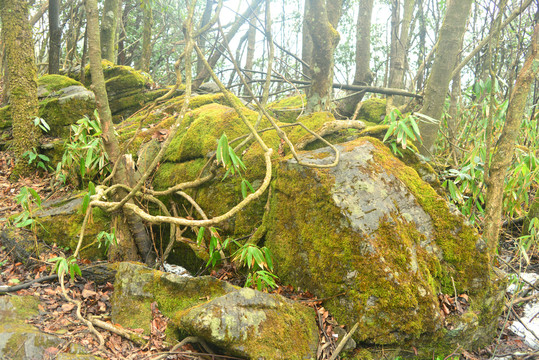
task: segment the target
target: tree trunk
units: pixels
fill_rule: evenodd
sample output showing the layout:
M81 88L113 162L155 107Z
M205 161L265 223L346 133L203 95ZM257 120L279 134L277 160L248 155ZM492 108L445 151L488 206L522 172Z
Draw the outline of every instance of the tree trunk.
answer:
M309 29L307 23L307 17L310 8L310 4L309 0L305 0L304 5L304 20L302 24L302 52L301 58L303 62L302 67L302 72L305 77L304 79L308 81L307 77L310 73L310 66L312 66L312 61L313 45L312 40Z
M59 74L60 52L61 37L61 33L59 23L59 14L60 0L50 0L49 3L49 67L48 74Z
M525 115L526 103L532 83L539 70L537 64L539 61L538 41L539 25L536 25L530 51L526 60L520 72L510 95L505 124L501 134L496 144L491 163L487 185L484 232L483 237L486 241L491 254L494 255L498 244L498 237L501 221L501 216L503 205L503 196L504 182L508 168L513 158L516 140L520 130L522 119Z
M11 178L17 178L22 175L28 175L34 171L23 157L24 152L39 147L40 130L34 126L33 119L38 115L37 84L37 72L34 54L34 46L31 29L28 18L28 10L29 6L27 0L0 0L3 42L5 47L8 82L8 96L11 107L14 151L16 159L16 165Z
M263 0L253 0L253 1L245 12L239 16L235 22L234 22L225 36L226 37L225 42L229 42L234 37L237 32L243 25L251 16L263 2ZM209 71L204 67L193 82L192 89L196 90L210 75ZM225 49L224 45L220 44L212 56L208 60L209 65L213 68L221 57L221 54L225 53Z
M330 8L326 4L324 0L307 0L309 10L305 19L313 44L313 50L310 77L311 75L311 84L307 91L307 101L306 112L311 113L317 111L328 111L331 107L333 78L334 56L334 52L340 38L339 34L329 20L336 18L336 14L329 12ZM334 1L331 8L334 12L342 7L342 0L340 1Z
M114 63L115 61L115 46L116 36L117 20L119 15L118 11L119 5L118 7L119 0L105 0L104 5L101 23L100 41L101 43L101 52L102 58L110 61Z
M142 50L140 64L140 70L149 73L150 69L150 64L152 52L152 42L151 42L153 22L153 15L151 5L151 1L147 0L142 1L143 19L143 27Z
M246 71L246 81L250 81L252 77L252 73L249 71L253 70L255 50L257 29L254 25L256 21L255 14L251 18L252 25L250 25L247 34L247 46L246 59L244 68ZM248 96L249 95L247 89L243 88L243 95L246 96L245 100L249 101Z
M88 38L90 65L90 71L92 79L92 88L96 97L97 108L99 115L103 134L102 136L105 149L113 165L118 162L117 170L113 178L113 182L127 185L131 185L129 180L134 178L127 168L125 163L125 159L121 155L119 144L114 132L112 120L101 62L101 58L97 4L97 0L85 0L88 26ZM133 246L135 243L138 252L146 264L154 265L156 257L152 245L142 221L137 215L130 211L124 209L123 214L125 217L131 233L124 231L124 236L120 236L118 240L118 246L111 248L110 255L114 260L139 260L131 258L136 251ZM121 197L126 194L120 192L119 195ZM124 227L120 226L120 230Z
M207 24L208 24L211 19L211 15L213 7L214 1L212 0L206 0L206 3L199 28L203 28ZM198 47L204 52L206 47L206 41L205 34L202 34L197 40ZM197 76L204 68L204 64L202 59L197 59L197 63L196 72Z
M356 33L355 66L355 73L353 83L353 85L358 85L369 86L373 80L373 74L370 69L370 65L371 49L370 45L371 37L371 23L373 6L374 0L359 0L359 6ZM350 97L345 100L339 112L346 116L352 116L357 105L362 99L365 92L361 92L356 95Z
M410 26L412 18L415 0L404 0L403 9L403 15L401 20L400 15L400 8L401 2L398 0L394 0L394 9L392 13L391 46L390 66L389 77L389 88L404 89L404 80L406 59ZM395 105L397 107L403 104L403 97L388 97L387 102L388 109Z
M470 13L472 0L449 0L447 3L447 8L444 20L439 33L438 45L431 73L428 79L424 94L424 101L422 109L419 112L432 118L439 120L441 117L452 72L455 66L466 28L466 23ZM419 125L423 143L419 148L422 155L429 157L433 155L435 141L437 137L439 127L439 123L429 123L421 121Z

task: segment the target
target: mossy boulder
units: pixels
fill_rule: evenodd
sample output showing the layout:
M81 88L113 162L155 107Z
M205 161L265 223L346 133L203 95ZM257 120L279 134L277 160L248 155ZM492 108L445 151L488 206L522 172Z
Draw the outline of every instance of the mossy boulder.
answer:
M267 110L280 121L286 123L291 123L295 122L304 110L306 103L306 99L304 95L298 95L294 96L291 96L280 99L271 103L267 106Z
M124 262L119 264L115 282L115 290L111 300L113 321L129 328L141 328L149 335L152 317L151 304L156 301L160 311L166 316L172 319L180 312L194 306L236 290L234 286L213 277L205 276L194 278L183 277L172 273L166 273L148 268L141 264Z
M92 116L96 107L94 93L85 88L81 83L68 77L60 75L47 75L38 79L38 89L39 107L38 116L46 121L51 130L46 134L55 137L67 137L70 132L70 125L74 124L80 119L85 116ZM0 130L4 130L11 127L11 114L10 105L0 109Z
M503 282L493 283L495 278L485 244L463 218L450 212L447 203L409 167L394 157L385 145L373 138L361 138L337 146L342 153L338 167L322 169L301 167L293 159L285 159L279 163L274 183L265 244L273 251L276 270L282 281L307 290L322 298L330 298L325 304L338 321L350 326L360 323L354 338L357 342L395 347L417 348L426 357L432 357L432 353L444 354L458 343L466 348L484 345L495 335L497 318L503 307ZM462 315L444 319L440 314L438 293L454 294L453 282L458 293L468 293L471 307ZM328 147L300 154L301 159L307 163L326 164L332 162L332 153ZM444 326L449 321L454 325L449 329Z
M39 300L32 296L16 297L18 296L8 297L0 297L0 358L5 359L41 359L46 357L47 348L59 346L63 342L59 337L49 334L42 333L37 329L31 325L26 323L26 320L38 314L38 310Z
M312 309L286 299L278 295L270 295L250 289L240 289L213 277L206 276L194 278L153 270L136 263L121 263L118 268L115 284L115 290L111 300L113 321L129 328L141 328L149 335L152 318L151 303L156 302L159 310L170 319L167 333L171 340L180 340L187 336L197 336L218 347L228 354L260 359L315 359L318 340L318 332L315 321L315 315Z
M77 197L68 199L61 199L43 204L43 210L36 212L36 219L41 226L37 226L37 233L40 239L49 244L55 243L61 247L67 247L74 250L78 242L84 215L81 210L82 202L82 195ZM80 256L84 258L92 260L105 259L105 247L98 244L97 237L101 231L110 232L110 216L99 208L93 208L90 221L86 227L85 231Z
M169 89L153 89L154 85L151 76L144 72L136 70L128 66L116 65L107 60L103 60L102 65L109 102L109 104L113 118L116 123L120 122L142 108L145 104L154 100L168 92ZM91 77L89 65L85 69L86 74L85 83L87 87L91 87Z
M363 120L370 123L378 124L384 120L386 112L386 99L374 98L375 97L363 101L357 117L358 119Z
M184 311L179 317L179 322L185 331L225 350L228 354L251 359L288 359L292 360L309 359L316 359L316 354L318 342L318 329L315 322L315 313L313 309L287 299L279 295L263 293L249 288L245 288L230 293Z

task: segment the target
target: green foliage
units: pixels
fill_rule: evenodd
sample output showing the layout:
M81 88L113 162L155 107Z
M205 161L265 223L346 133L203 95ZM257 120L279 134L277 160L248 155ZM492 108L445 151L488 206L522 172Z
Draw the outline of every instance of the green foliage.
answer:
M231 244L235 244L238 248L233 254L233 261L244 267L249 271L245 285L247 287L256 285L258 290L264 290L276 287L276 280L278 277L272 273L273 269L273 257L269 249L265 247L260 248L254 244L242 244L233 239L229 238L221 243L217 228L209 227L210 237L208 248L209 252L209 259L206 265L214 267L220 263L221 259L220 251L228 250ZM205 228L199 228L197 236L197 242L200 246L204 240Z
M97 181L103 179L110 171L107 153L104 149L101 138L102 131L101 130L97 110L94 113L95 121L85 117L77 121L76 125L71 125L71 136L69 141L65 145L65 150L61 162L57 165L56 172L56 176L58 180L64 183L69 179L77 178L82 186L87 182L92 181Z
M389 127L383 140L384 142L388 142L393 152L397 155L403 156L396 145L401 145L402 149L406 149L409 143L416 142L416 141L421 142L421 138L418 126L414 116L411 114L403 115L399 110L395 108L384 118L383 124L388 124Z
M18 216L14 218L13 222L15 226L20 228L25 227L29 227L35 235L37 231L37 226L40 225L39 221L35 217L35 211L42 209L42 201L38 193L34 189L27 187L21 187L19 194L15 198L17 203L21 206L23 210Z
M50 131L50 127L47 122L43 119L39 117L35 117L34 120L34 126L39 127L42 131L46 133Z
M102 231L97 235L96 239L98 242L98 248L101 248L102 244L105 248L105 253L108 253L109 247L113 244L117 246L118 245L116 236L115 232L115 228L113 228L111 233L103 231Z
M47 164L50 162L50 158L47 156L38 152L36 148L31 148L33 149L27 151L23 153L23 158L28 159L28 163L36 167L36 169L41 169L45 171L54 170ZM50 127L47 122L43 119L35 116L34 121L34 126L39 127L42 131L46 133L46 132L50 131Z
M56 257L48 260L55 263L54 271L58 274L59 278L65 274L69 274L73 281L76 275L82 276L80 268L77 263L77 261L72 255L66 259L65 257Z
M539 238L539 219L536 217L532 218L529 224L527 234L529 235L524 235L519 237L518 246L519 252L529 265L530 259L527 253L532 246L533 245L537 245L537 241Z
M23 158L27 158L30 165L34 165L37 169L42 169L45 171L53 170L48 163L50 162L50 158L47 156L43 154L38 153L35 147L23 153Z
M485 131L490 111L492 110L493 130L493 137L490 141L495 143L500 131L504 125L509 101L501 99L501 91L497 80L492 86L490 80L477 82L463 93L467 106L459 111L457 115L459 122L454 126L461 131L459 139L453 139L457 148L462 149L453 168L446 171L441 175L444 180L442 185L448 190L449 198L473 224L483 219L485 201L484 196L486 189L485 183L486 141ZM518 146L515 151L515 155L505 179L503 209L505 215L510 217L521 216L526 212L530 202L529 196L530 190L537 186L539 171L536 153L539 136L539 132L537 120L525 117L522 123L519 143L528 146ZM490 95L493 90L496 95L491 106L491 99ZM448 145L445 141L441 145Z
M221 137L218 142L216 154L216 158L219 163L227 170L223 178L224 181L229 174L233 175L237 173L241 179L241 190L243 198L247 197L247 192L248 188L254 194L254 189L248 180L244 178L242 174L246 169L246 168L243 162L235 153L234 149L229 145L228 140L226 134L223 133Z
M442 176L445 180L442 184L448 191L451 200L458 206L460 211L467 217L472 224L476 222L484 213L483 181L484 175L484 149L474 149L471 155L463 166L459 169L450 169L444 172Z

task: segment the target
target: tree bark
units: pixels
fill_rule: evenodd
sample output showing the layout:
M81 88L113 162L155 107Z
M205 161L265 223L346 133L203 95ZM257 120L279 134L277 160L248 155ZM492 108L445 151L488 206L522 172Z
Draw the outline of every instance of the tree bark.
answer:
M403 15L401 20L400 15L400 8L401 2L398 0L394 0L394 9L392 14L391 45L390 67L389 76L389 82L388 87L393 88L404 88L404 80L406 59L410 26L412 18L415 0L404 0L403 9ZM387 102L388 110L393 106L397 107L403 104L403 97L388 97Z
M129 180L134 178L127 168L124 157L121 154L119 144L114 132L112 120L101 62L101 57L98 19L97 0L85 0L88 26L88 40L90 64L90 71L92 79L92 88L95 94L96 98L97 109L99 114L102 131L103 144L108 155L113 165L118 163L117 169L113 178L113 182L128 185L132 185ZM154 265L156 257L152 245L141 219L131 210L123 209L123 213L129 226L130 233L125 231L123 236L118 239L118 246L112 247L109 255L115 260L139 260L137 259L129 258L125 255L136 253L133 248L135 243L138 251L144 262L149 265ZM125 193L119 192L121 198Z
M449 0L447 3L447 8L444 20L440 30L437 48L431 73L428 79L424 94L424 104L419 112L432 118L439 120L441 117L451 76L452 70L454 69L462 42L467 20L470 14L472 0ZM423 144L419 146L421 154L427 157L431 157L434 151L434 146L437 136L440 123L428 123L421 121L419 126Z
M208 24L210 20L214 2L213 0L206 0L206 3L199 28L203 28L207 24ZM206 41L205 34L202 34L197 40L198 47L204 52L206 47ZM198 75L204 68L204 64L202 59L197 59L196 74Z
M59 23L59 14L60 0L50 0L49 3L49 67L48 74L59 74L60 53L61 33Z
M356 30L355 68L355 73L353 83L355 85L369 86L373 80L373 74L370 69L371 47L370 48L372 13L374 0L359 0L359 6ZM346 116L352 116L357 105L363 98L365 92L361 92L346 99L339 112Z
M336 20L337 16L333 13L342 7L342 0L334 1L329 8L324 0L305 0L308 5L308 10L305 21L313 44L313 49L311 69L310 73L311 79L311 84L307 91L307 99L306 112L311 113L317 111L328 111L331 107L333 76L334 58L334 52L340 38L339 34L331 23L330 19Z
M16 159L16 165L11 177L15 179L20 176L30 174L34 171L23 157L24 152L39 147L40 130L33 123L33 119L38 115L37 84L37 69L35 64L34 45L32 37L32 32L28 18L29 12L29 6L27 0L0 0L3 42L5 47L8 83L8 96L11 107L14 151Z
M116 36L117 20L119 15L118 11L119 5L118 7L119 0L105 0L104 5L101 23L100 39L101 51L102 58L110 61L114 63L115 61L115 48Z
M140 70L149 73L150 69L150 65L152 52L152 42L151 42L153 23L153 14L151 6L151 2L148 0L143 0L142 4L143 16L143 30L142 47L142 51L140 63Z
M307 23L307 18L310 8L310 4L309 0L305 0L304 5L304 20L302 24L302 49L301 58L303 62L302 65L302 72L304 76L304 80L306 80L310 73L310 67L312 63L313 43Z
M526 103L532 83L539 72L539 53L538 49L539 45L539 25L535 25L531 48L523 67L520 72L510 95L505 125L495 147L491 162L487 185L485 215L485 223L483 237L487 243L490 252L494 257L498 242L498 236L501 224L501 217L503 205L503 199L504 181L515 151L515 145L519 132L522 120L525 115Z

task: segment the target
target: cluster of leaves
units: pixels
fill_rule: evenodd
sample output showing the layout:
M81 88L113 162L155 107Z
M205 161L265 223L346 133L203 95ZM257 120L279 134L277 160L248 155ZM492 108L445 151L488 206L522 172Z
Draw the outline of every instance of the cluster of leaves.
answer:
M228 138L224 132L218 142L216 154L217 161L222 164L222 165L226 170L223 180L230 174L234 175L237 174L241 177L241 190L243 198L247 197L247 190L254 192L253 188L249 181L243 177L242 172L246 171L246 168L242 160L236 155L234 149L229 145Z
M258 290L264 290L277 287L276 282L277 276L273 273L273 257L270 250L265 247L260 248L257 245L248 243L242 244L231 238L227 238L221 243L221 238L216 228L209 227L210 237L208 248L209 254L209 259L206 265L214 267L222 261L221 251L229 251L233 243L237 248L232 255L233 261L248 270L247 278L245 287L256 286ZM203 227L198 230L197 242L200 246L204 240L205 228Z
M408 145L414 142L421 142L421 138L419 128L416 121L415 116L411 113L404 115L395 107L384 119L383 124L388 124L389 126L383 141L388 143L394 154L402 156L402 154L398 147L399 144L402 149L407 149Z
M94 120L87 117L80 119L73 125L71 125L71 133L70 140L65 143L65 148L61 162L58 163L56 170L56 177L60 182L65 183L67 179L76 180L82 185L92 181L97 181L104 178L110 171L108 157L101 140L101 129L97 109L94 113Z
M42 209L42 201L40 196L37 191L29 187L21 187L19 194L15 197L17 204L21 206L23 210L20 214L13 219L13 223L17 228L29 227L35 235L37 231L37 226L41 224L39 222L35 216L35 212Z

